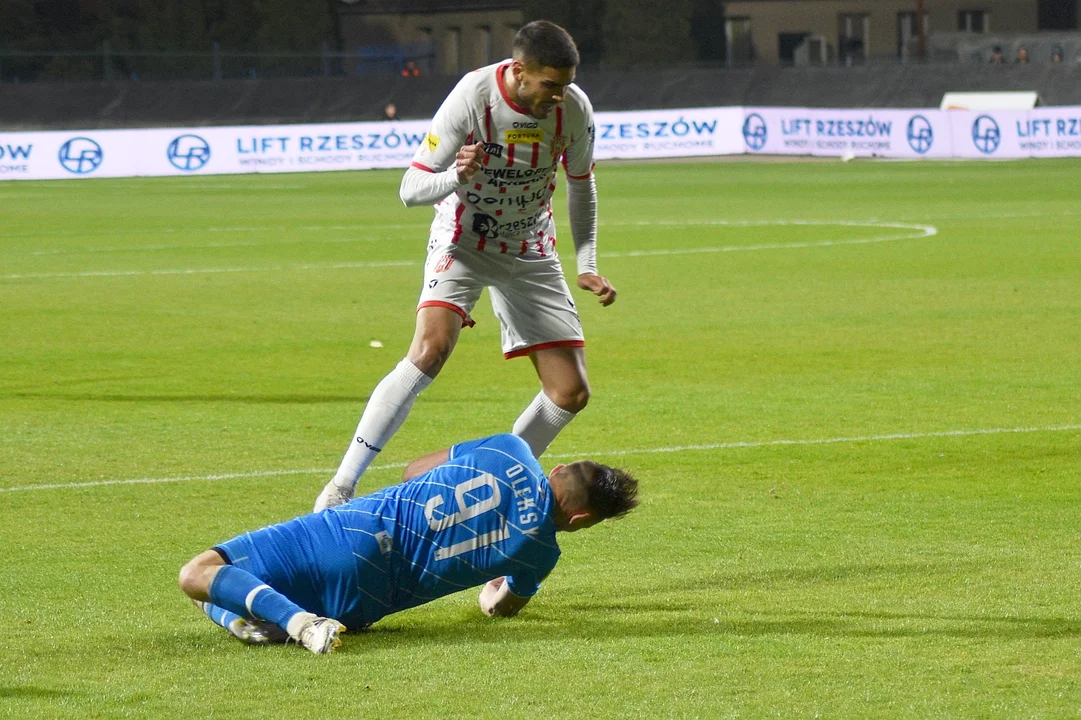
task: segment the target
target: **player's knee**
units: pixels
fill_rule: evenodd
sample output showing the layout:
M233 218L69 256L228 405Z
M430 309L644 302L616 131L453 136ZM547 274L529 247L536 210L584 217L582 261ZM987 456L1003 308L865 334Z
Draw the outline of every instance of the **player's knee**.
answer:
M197 557L182 567L179 574L178 581L181 590L190 597L194 597L205 595L207 590L205 586L205 568Z
M433 378L438 374L448 359L453 349L453 345L439 340L425 340L415 344L410 350L408 358L422 373Z
M590 398L590 390L587 384L583 384L559 390L554 397L550 395L550 399L559 407L569 412L578 413L586 407Z

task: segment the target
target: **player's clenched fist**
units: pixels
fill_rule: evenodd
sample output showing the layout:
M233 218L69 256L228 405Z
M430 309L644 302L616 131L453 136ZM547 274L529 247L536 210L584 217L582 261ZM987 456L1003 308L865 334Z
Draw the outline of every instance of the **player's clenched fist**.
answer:
M467 183L483 166L484 160L487 154L482 143L478 143L468 146L463 146L458 152L456 156L456 166L458 179L460 183Z

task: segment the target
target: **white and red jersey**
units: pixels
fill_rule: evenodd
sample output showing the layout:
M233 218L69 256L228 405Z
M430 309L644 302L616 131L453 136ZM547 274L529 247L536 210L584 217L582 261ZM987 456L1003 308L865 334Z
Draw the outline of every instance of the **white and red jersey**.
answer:
M436 215L432 228L432 239L486 252L505 253L529 259L549 257L555 252L555 227L550 206L560 162L571 181L592 181L595 134L592 106L584 93L575 84L568 85L563 101L545 119L536 118L508 94L503 75L512 61L508 60L474 71L463 78L445 100L433 120L430 131L414 157L411 168L430 173L455 173L456 154L462 146L483 142L488 155L483 170L468 183L460 186L455 177L447 187L454 190L435 205Z

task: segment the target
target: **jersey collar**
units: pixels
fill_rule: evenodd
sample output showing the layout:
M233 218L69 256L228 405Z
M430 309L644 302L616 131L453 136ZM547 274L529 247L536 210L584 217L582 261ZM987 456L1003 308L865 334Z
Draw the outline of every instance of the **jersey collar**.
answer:
M514 111L524 115L531 115L529 108L523 106L514 101L510 96L504 80L504 75L505 69L509 67L511 63L506 63L499 66L496 71L497 84L503 99Z

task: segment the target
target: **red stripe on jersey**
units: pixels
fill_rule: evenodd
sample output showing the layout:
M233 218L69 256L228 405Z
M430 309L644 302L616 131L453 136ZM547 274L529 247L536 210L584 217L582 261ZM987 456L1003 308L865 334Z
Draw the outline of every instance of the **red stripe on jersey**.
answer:
M490 143L492 142L492 115L491 106L486 106L485 111L485 125L486 141Z
M500 244L500 252L501 254L505 254L507 252L508 248L506 243L501 241Z
M465 209L465 205L461 204L456 211L455 218L455 229L451 240L452 244L457 244L463 231L463 228L460 221Z
M497 209L495 212L496 216L502 216L503 212L501 209Z
M505 194L507 190L506 186L504 186L499 188L499 193L501 194Z
M483 186L481 184L477 183L474 186L475 190L482 190Z
M411 163L411 167L427 172L434 173L434 169L431 168L415 161Z
M546 257L543 246L543 242L539 241L536 243L538 252L539 253L541 257Z
M531 163L530 166L532 168L536 168L538 163L539 151L540 144L535 142L532 145Z
M483 251L486 245L486 238L482 233L479 237L477 248L478 251Z
M466 140L466 145L470 145L474 144L474 133L472 130Z
M512 143L508 145L507 160L507 167L511 167L514 163L515 151L515 144Z
M534 352L559 347L584 347L586 342L579 340L567 340L563 341L559 341L544 343L523 348L509 352L504 354L505 359L511 359L526 356Z
M528 244L526 240L522 240L522 246L519 255L523 255L527 253L528 249Z
M505 70L511 65L505 64L500 66L496 69L497 79L497 84L503 100L515 111L521 114L526 115L530 114L530 109L520 105L511 98L507 89L504 77Z

